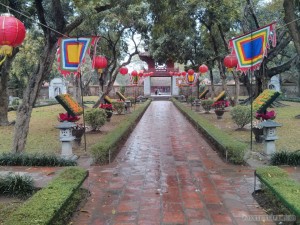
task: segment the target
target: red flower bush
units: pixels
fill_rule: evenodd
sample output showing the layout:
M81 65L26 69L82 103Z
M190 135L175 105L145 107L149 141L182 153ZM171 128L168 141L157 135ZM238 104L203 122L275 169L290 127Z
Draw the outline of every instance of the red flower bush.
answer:
M67 121L70 122L75 122L79 120L81 118L78 116L72 116L67 113L59 113L58 120L61 122Z
M229 101L225 100L219 100L221 101L217 101L212 104L212 107L216 109L224 109L224 108L229 106L229 104L230 106Z
M101 108L107 110L113 110L112 104L100 104L99 108Z
M276 115L275 111L273 110L271 111L267 111L264 113L257 113L256 111L256 119L261 119L266 120L271 119L271 120L275 119Z

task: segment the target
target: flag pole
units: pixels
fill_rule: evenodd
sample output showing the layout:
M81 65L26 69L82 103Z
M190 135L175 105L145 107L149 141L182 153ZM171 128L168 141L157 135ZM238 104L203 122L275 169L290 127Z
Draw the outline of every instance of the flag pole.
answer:
M86 153L86 132L85 121L84 117L85 113L84 107L83 94L83 88L84 90L82 83L82 79L81 75L82 75L80 71L79 76L80 85L81 93L81 98L82 102L83 114L82 113L83 119L84 135L83 134L84 138L84 150Z
M252 71L253 63L253 44L252 42L253 38L253 34L252 30L250 34L251 46L251 66L249 71L250 79L250 108L251 116L251 120L250 127L251 125L250 134L250 150L252 153L253 147L253 131L252 133L253 125L253 103L252 105L253 99L253 88L252 81L253 69Z
M252 133L253 127L253 107L252 100L253 92L252 87L253 89L252 82L252 72L253 71L249 70L250 84L250 107L251 117L251 121L250 126L251 124L250 135L250 150L252 153L253 147L253 131Z

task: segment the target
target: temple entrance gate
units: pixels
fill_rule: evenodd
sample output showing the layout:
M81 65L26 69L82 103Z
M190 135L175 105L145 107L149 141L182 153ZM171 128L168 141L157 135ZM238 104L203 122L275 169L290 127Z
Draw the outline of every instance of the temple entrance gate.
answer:
M153 58L149 56L147 52L143 53L140 53L139 56L141 60L146 62L148 64L148 68L147 73L151 72L154 74L153 75L144 79L144 95L147 96L155 95L155 90L159 90L158 94L160 93L161 95L170 96L174 96L179 95L179 89L177 85L176 84L176 79L178 79L178 77L172 76L171 77L170 72L178 72L179 70L178 68L174 68L174 62L170 60L169 60L164 64L159 64L155 62Z

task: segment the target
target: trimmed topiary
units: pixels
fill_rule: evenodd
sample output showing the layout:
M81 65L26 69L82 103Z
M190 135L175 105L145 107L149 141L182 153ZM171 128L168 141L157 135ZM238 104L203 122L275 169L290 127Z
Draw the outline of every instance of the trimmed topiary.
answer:
M122 101L114 101L116 102L112 102L112 103L114 110L116 110L118 114L122 114L124 112L125 108L124 102Z
M233 107L231 111L230 112L232 119L238 126L239 128L243 128L246 124L250 123L252 118L251 112L251 108L250 106L238 105L234 107Z
M104 125L107 119L107 115L104 109L98 108L92 108L94 109L90 109L85 113L84 117L87 124L91 126L92 131L98 130L100 127Z

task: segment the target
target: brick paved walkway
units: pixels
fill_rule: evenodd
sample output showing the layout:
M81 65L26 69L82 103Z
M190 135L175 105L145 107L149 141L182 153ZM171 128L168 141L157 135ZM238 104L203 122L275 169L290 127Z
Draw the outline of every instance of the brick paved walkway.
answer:
M85 225L100 225L104 224L125 225L133 224L146 225L168 224L172 225L189 224L199 224L203 225L210 224L233 224L237 225L248 224L260 224L243 220L244 215L266 215L251 196L253 189L253 170L244 166L235 166L223 162L216 153L197 131L193 128L171 102L163 101L157 101L152 103L124 146L114 163L107 166L99 166L89 167L90 175L85 184L91 192L91 196L78 215L73 218L72 224ZM261 223L262 224L274 224L269 222Z

